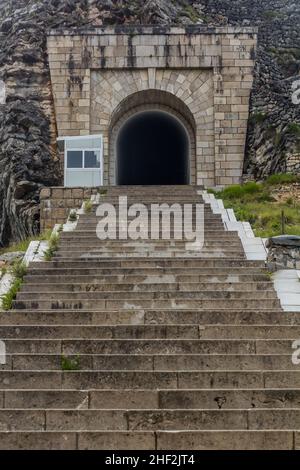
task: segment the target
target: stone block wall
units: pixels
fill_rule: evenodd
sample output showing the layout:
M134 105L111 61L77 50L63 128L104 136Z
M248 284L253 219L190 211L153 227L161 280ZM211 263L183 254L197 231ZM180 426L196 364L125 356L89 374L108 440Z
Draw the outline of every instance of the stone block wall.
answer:
M97 193L97 188L73 188L57 187L55 188L45 188L41 190L40 197L40 226L41 232L47 229L52 229L55 224L64 224L71 210L74 209L80 208L85 200L90 199L91 195Z
M133 26L104 27L91 30L55 30L48 35L48 53L58 132L59 136L86 135L102 132L104 139L104 184L115 184L114 145L114 131L118 124L114 117L118 114L121 120L130 110L128 106L135 94L139 94L144 105L150 104L143 93L153 90L162 95L151 106L167 106L176 113L178 99L182 104L182 123L186 120L188 112L193 116L192 122L194 142L191 146L191 183L209 186L228 185L240 182L242 176L249 106L249 99L253 78L257 32L255 28L243 27L208 27L196 25L183 28L164 26L151 27ZM177 103L172 104L172 96Z

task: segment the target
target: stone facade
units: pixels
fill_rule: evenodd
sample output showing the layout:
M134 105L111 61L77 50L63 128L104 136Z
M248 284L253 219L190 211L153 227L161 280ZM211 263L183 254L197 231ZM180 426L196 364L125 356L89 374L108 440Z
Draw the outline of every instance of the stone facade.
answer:
M126 117L142 109L163 109L177 116L186 128L190 138L190 183L209 186L227 185L240 182L242 174L249 107L249 98L252 85L257 35L256 29L231 27L210 28L196 25L182 28L164 26L160 27L122 26L80 31L63 30L50 32L48 39L48 53L58 132L58 136L86 135L100 133L104 134L104 184L115 184L115 160L114 147L117 130Z

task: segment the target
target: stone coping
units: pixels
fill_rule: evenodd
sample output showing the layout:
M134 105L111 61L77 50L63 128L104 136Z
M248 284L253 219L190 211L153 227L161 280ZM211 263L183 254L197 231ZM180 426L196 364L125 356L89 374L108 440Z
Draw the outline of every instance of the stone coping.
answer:
M247 27L239 26L235 27L231 26L219 27L214 27L196 24L198 25L188 25L184 27L180 27L164 25L120 25L104 27L100 27L90 28L92 27L71 28L67 29L63 28L48 31L48 36L58 36L62 35L66 36L103 35L120 35L125 34L160 35L173 34L171 35L216 34L258 34L258 27Z
M291 247L296 247L300 248L300 236L288 235L280 235L282 236L273 237L268 239L266 244L267 248L270 248L278 246Z

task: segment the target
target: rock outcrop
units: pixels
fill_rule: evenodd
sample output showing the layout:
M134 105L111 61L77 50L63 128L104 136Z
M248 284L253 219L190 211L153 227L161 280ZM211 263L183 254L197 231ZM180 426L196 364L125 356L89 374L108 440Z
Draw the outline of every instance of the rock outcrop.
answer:
M246 177L262 178L271 173L285 171L299 171L300 149L300 104L292 104L292 84L299 78L300 62L300 37L299 30L300 10L299 1L283 0L147 0L143 2L132 0L0 0L0 228L0 246L38 231L38 205L40 187L61 184L61 174L55 147L56 132L46 48L46 34L48 29L62 27L73 27L131 23L174 24L186 24L193 23L258 25L260 29L257 66L255 72L255 80L251 103L251 110L245 164Z

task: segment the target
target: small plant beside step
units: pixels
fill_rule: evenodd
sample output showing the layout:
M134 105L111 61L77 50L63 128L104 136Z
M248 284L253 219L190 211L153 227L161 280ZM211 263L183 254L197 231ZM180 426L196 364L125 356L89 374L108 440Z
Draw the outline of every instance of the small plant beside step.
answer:
M85 200L83 207L85 215L86 214L88 214L92 212L93 205L91 200L87 200L86 202Z
M47 250L44 253L44 257L46 261L51 261L51 260L55 253L58 247L59 237L57 234L53 234L55 235L52 235L49 241L49 245Z
M100 188L97 190L98 194L102 196L107 195L107 189L102 189Z
M22 286L24 276L26 275L27 269L26 265L20 260L13 264L11 269L11 273L14 277L14 280L8 292L2 296L2 305L3 309L7 311L12 309L13 302L16 298L17 294L20 290Z
M77 220L77 215L75 211L73 210L72 210L69 215L69 219L67 219L71 222L76 222Z

